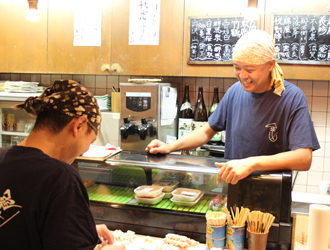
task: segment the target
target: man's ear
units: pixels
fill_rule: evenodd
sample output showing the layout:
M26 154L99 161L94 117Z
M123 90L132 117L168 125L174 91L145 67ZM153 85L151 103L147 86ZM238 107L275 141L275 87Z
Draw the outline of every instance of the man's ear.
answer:
M275 62L275 60L271 60L270 62L269 60L269 70L270 72L274 69L275 65L276 60Z
M73 132L74 136L77 136L80 132L84 131L84 127L87 126L88 126L88 121L86 116L81 116L77 118L75 118L72 120L72 124Z

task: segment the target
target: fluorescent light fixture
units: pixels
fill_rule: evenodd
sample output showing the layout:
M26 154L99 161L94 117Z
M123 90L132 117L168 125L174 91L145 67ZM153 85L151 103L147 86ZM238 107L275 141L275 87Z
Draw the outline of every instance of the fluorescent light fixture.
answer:
M29 9L26 16L26 19L30 21L37 21L39 20L38 11L38 0L28 0L29 5Z
M248 20L258 20L259 16L258 7L258 0L248 0L248 7L245 13L244 18Z

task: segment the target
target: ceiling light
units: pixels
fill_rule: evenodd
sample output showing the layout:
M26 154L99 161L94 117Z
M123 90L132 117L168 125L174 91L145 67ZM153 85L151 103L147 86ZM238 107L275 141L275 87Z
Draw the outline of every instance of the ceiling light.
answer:
M248 7L245 13L244 18L248 20L258 20L259 17L259 13L257 7L258 9L258 0L248 0Z
M39 20L38 11L38 0L28 0L29 5L29 9L26 16L26 19L30 21L37 21Z

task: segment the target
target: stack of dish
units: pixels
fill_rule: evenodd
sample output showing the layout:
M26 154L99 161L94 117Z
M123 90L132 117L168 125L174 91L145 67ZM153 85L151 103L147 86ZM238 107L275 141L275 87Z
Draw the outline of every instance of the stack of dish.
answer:
M100 110L111 110L111 96L107 94L106 95L100 96L95 96L94 94L95 99L99 102L98 103Z
M164 198L170 198L172 197L172 193L171 192L176 188L179 183L180 182L168 180L160 180L162 181L158 181L151 185L154 186L163 187L162 193L163 191L165 194Z
M135 194L135 199L140 203L153 205L158 203L164 198L165 194L165 193L162 192L163 188L164 187L156 186L152 186L144 185L138 187L134 190Z
M171 201L175 203L180 206L186 206L190 207L196 204L201 199L205 192L203 190L203 192L199 190L184 188L178 188L173 191L172 192L173 197L172 197Z
M24 93L36 93L38 89L38 82L33 82L15 81L6 81L4 85L5 92Z

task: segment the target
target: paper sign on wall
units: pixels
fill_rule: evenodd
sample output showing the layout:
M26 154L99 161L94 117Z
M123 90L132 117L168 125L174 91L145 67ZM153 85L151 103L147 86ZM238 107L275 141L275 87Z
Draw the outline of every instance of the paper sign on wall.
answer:
M91 5L91 1L81 0L75 5L74 12L74 46L101 46L101 34L102 12L102 6L100 0L94 1Z
M129 31L129 45L159 45L160 16L160 0L130 0L130 8Z

